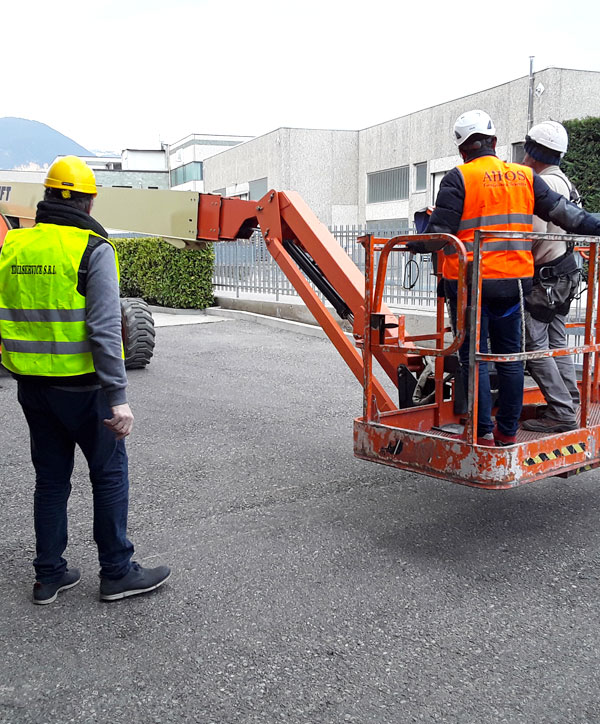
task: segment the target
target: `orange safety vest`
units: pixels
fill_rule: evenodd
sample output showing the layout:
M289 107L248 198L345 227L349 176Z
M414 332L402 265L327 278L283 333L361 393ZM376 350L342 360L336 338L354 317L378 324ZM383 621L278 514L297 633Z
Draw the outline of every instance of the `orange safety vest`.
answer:
M463 177L465 192L463 211L457 236L465 245L470 262L473 258L475 230L521 231L528 232L532 231L534 200L533 173L530 168L514 163L506 163L494 156L483 156L457 167ZM481 279L488 280L526 279L533 277L534 267L530 240L503 239L485 238L481 246ZM458 255L452 246L446 244L444 251L443 278L454 280L458 279Z

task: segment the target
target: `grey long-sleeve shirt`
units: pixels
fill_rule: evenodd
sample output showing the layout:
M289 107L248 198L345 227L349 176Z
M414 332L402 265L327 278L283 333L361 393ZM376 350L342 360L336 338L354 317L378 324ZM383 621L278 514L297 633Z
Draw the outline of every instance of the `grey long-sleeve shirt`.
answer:
M95 370L101 385L107 395L109 404L113 406L127 402L127 380L124 362L121 355L121 314L119 289L114 250L109 243L100 243L89 257L86 287L86 323Z

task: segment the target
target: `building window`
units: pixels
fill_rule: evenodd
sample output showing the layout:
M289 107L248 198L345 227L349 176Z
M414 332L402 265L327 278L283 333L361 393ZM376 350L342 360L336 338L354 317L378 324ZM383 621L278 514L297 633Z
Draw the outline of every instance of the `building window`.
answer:
M268 181L267 176L263 178L257 179L249 182L249 200L258 200L262 198L268 191Z
M396 234L403 234L408 232L409 228L408 218L395 218L391 219L371 220L366 222L366 228L367 232L379 234L381 236L385 238L394 236Z
M408 199L409 191L409 166L403 166L378 172L367 174L367 203L375 203L389 201Z
M441 182L447 171L440 171L442 172L432 173L431 176L431 204L435 205Z
M203 166L202 162L192 162L171 170L170 175L170 183L171 187L177 186L189 182L203 179Z
M419 192L426 191L427 187L427 162L415 164L415 192Z
M511 161L517 163L522 163L525 155L524 145L523 141L518 143L513 143L512 146Z
M227 196L226 195L226 188L222 188L220 189L215 190L211 193L216 194L217 194L223 197Z

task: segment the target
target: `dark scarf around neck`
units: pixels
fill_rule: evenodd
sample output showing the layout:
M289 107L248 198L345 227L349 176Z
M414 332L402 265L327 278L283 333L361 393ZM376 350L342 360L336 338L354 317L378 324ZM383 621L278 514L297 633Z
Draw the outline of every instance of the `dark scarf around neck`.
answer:
M42 200L38 203L35 223L44 223L68 226L90 231L102 237L107 238L108 234L101 224L85 212L59 202Z

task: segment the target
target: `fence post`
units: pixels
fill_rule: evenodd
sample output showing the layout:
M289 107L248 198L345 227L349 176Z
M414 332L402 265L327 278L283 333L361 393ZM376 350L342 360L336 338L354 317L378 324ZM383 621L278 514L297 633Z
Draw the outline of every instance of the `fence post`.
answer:
M239 289L240 284L239 263L238 253L239 249L239 242L235 242L235 269L236 291L236 298L239 298L240 292L240 287Z

